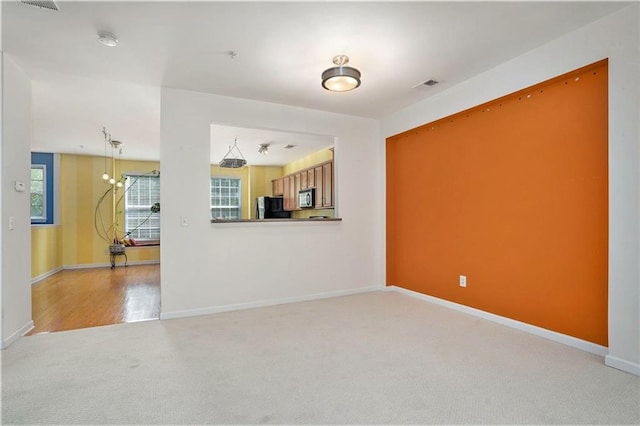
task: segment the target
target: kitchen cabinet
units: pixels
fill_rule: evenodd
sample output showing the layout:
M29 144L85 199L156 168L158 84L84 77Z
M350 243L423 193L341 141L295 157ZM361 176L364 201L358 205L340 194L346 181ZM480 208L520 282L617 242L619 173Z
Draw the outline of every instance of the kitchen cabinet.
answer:
M284 190L284 178L280 178L272 180L272 195L275 196L283 196L285 191Z
M300 208L299 204L298 193L301 188L301 173L296 173L294 176L294 205L294 209L298 209Z
M287 211L291 211L300 209L298 196L298 192L302 189L315 188L315 209L330 208L334 206L333 161L331 160L307 169L299 171L294 173L272 181L273 189L273 195L280 195L277 181L281 181L283 200L283 208Z
M293 174L292 176L288 176L289 184L289 204L290 210L294 210L297 209L297 192L295 188L295 183Z
M323 164L322 168L323 178L323 207L332 207L334 203L333 202L333 162L328 162Z
M307 187L310 188L315 187L314 176L315 178L315 169L313 168L307 170Z
M283 184L283 209L286 211L294 210L291 205L291 199L292 201L291 195L293 188L291 184L291 180L289 176L287 176L282 178Z
M315 194L315 208L322 208L323 204L323 168L321 165L314 168L315 189L316 187Z

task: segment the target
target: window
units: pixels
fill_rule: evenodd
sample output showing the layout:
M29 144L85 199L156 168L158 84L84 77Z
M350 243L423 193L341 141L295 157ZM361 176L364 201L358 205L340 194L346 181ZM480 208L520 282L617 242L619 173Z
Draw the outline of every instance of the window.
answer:
M30 215L32 224L42 225L54 223L54 170L55 162L53 153L49 153L31 152L30 199Z
M156 175L125 174L126 178L124 198L124 234L135 239L146 240L160 240L160 214L151 211L151 207L156 203L160 202L160 177Z
M233 178L211 177L211 217L214 219L241 219L241 178Z
M32 223L45 223L47 220L47 212L46 169L46 165L42 164L32 164L31 167L30 190L30 214Z

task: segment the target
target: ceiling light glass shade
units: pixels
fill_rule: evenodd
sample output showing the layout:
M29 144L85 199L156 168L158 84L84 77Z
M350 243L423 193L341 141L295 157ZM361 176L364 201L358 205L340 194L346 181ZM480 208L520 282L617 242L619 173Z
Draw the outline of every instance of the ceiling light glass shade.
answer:
M109 175L105 172L102 176L103 181L104 180L108 180L109 179Z
M333 63L337 66L326 70L322 74L322 86L327 90L338 92L343 92L355 89L360 86L361 82L360 80L361 74L359 70L351 67L345 66L349 61L348 55L338 55L333 58Z
M351 67L339 66L337 67L329 68L322 73L322 86L328 90L338 92L343 92L355 89L360 86L361 82L360 78L362 74L356 69Z

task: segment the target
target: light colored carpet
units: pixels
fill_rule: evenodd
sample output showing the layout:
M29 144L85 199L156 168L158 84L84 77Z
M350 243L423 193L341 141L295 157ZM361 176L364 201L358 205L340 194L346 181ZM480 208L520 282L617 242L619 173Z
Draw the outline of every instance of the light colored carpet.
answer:
M126 324L25 337L2 353L2 424L258 424L262 423L295 424L461 424L487 423L494 424L640 424L640 378L605 366L600 357L398 293L376 292L344 297L183 319Z

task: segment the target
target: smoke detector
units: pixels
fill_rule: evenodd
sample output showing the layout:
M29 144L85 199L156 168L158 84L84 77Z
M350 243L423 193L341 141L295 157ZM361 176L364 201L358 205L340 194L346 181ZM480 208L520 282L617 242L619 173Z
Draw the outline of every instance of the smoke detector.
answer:
M109 32L99 32L98 35L98 41L102 44L109 47L113 47L117 46L118 41L114 34L113 34Z

